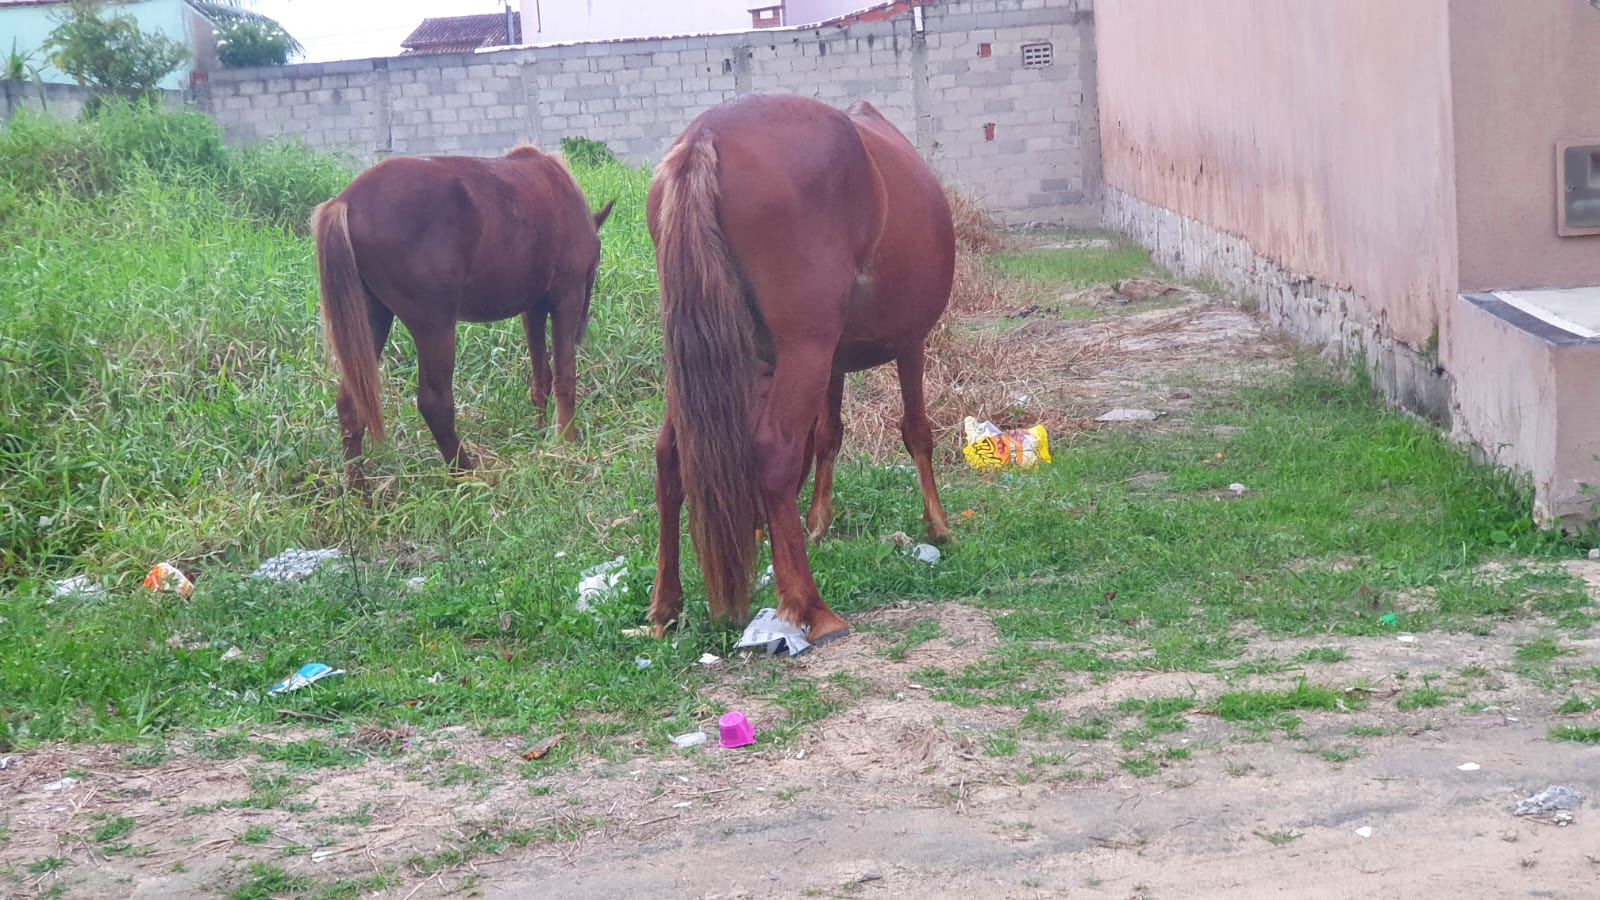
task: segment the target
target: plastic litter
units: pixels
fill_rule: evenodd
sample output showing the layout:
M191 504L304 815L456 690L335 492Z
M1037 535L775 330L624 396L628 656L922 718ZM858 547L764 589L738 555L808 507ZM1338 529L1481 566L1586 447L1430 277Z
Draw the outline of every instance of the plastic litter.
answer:
M627 573L625 556L619 556L614 559L597 565L581 573L578 593L577 610L584 612L590 611L594 603L604 600L620 587L620 593L626 593L628 586L620 583Z
M1591 560L1600 560L1600 548L1591 548L1587 553L1587 558Z
M321 679L345 674L343 670L336 670L322 663L310 663L302 666L295 672L269 689L268 696L272 695L294 691L305 687Z
M1407 634L1398 636L1397 640L1404 643L1415 643L1417 639L1414 635Z
M911 551L911 555L919 561L928 564L934 564L938 562L941 556L940 550L936 547L930 544L922 543L914 546Z
M698 661L701 666L712 666L719 665L723 660L714 654L708 653L703 653Z
M1456 768L1460 771L1477 771L1481 768L1478 763L1469 762L1461 764Z
M1395 613L1388 613L1383 615L1379 619L1380 623L1387 626L1397 626L1397 617Z
M1582 792L1560 785L1552 785L1539 792L1518 802L1514 812L1515 816L1549 817L1559 824L1569 824L1572 820L1571 812L1576 810L1582 805L1585 796Z
M86 599L97 599L105 594L105 588L92 582L87 575L78 575L52 582L52 592L54 598L80 597Z
M301 580L308 576L324 562L343 557L343 552L337 548L329 548L314 550L291 548L264 562L252 573L251 577L283 582L293 582Z
M719 741L722 747L731 749L753 744L755 740L753 726L742 712L731 711L721 716L719 720Z
M64 792L69 791L79 784L79 780L72 777L63 777L57 781L43 786L41 791L50 792Z
M688 748L703 745L707 739L707 735L703 732L698 731L675 736L670 739L673 744L680 748Z
M800 627L778 619L774 608L762 608L755 616L746 628L734 648L764 647L767 655L773 655L786 648L790 657L803 653L811 646Z
M242 658L244 655L239 647L230 645L228 649L220 656L220 661L230 661Z
M1373 828L1369 826L1365 826L1355 829L1355 834L1363 838L1370 838L1374 832Z
M143 580L143 586L154 591L172 591L187 599L192 595L195 587L193 582L182 572L170 563L162 562L153 566Z
M1231 483L1228 487L1229 491L1235 496L1242 496L1248 491L1247 487L1241 483Z
M759 577L753 591L760 591L773 583L774 576L773 567L769 564L764 571Z
M1051 461L1047 431L1041 423L1030 428L1003 431L989 421L980 422L968 415L963 422L966 439L962 454L973 469L994 469L1016 466L1027 468Z
M426 585L428 579L424 576L416 576L406 580L404 583L406 590L414 592L420 590Z
M1152 410L1125 408L1113 408L1095 419L1099 422L1120 422L1151 421L1158 418L1158 414Z
M652 661L649 657L643 656L636 656L634 662L637 669L647 669L652 665Z

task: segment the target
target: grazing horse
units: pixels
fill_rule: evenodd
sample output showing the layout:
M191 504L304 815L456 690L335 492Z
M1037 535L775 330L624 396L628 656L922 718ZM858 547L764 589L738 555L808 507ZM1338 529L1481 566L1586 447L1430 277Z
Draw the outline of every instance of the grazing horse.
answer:
M932 470L932 436L923 396L925 340L946 307L952 285L955 249L951 214L941 184L907 139L870 104L858 101L845 113L807 97L754 95L708 110L688 126L659 165L647 200L648 225L657 250L667 378L666 412L656 449L660 544L650 615L658 638L682 611L679 516L684 500L713 619L746 618L760 525L768 526L780 619L804 628L815 645L849 633L848 625L822 601L806 555L806 530L819 539L829 527L834 463L843 437L840 413L845 373L895 361L903 398L902 440L916 463L930 539L941 541L950 536ZM803 530L797 500L815 453L816 471L812 504Z
M356 484L362 481L357 462L366 429L383 440L377 363L396 316L415 339L418 368L417 406L452 472L471 471L477 462L456 435L453 389L457 322L491 322L522 315L532 361L530 397L542 425L554 381L558 427L565 439L574 440L575 350L586 323L600 255L598 232L615 201L592 215L574 179L558 160L526 145L497 158L451 157L394 157L371 167L313 214L325 333L342 373L336 402L348 475ZM549 318L554 346L554 376L545 342L545 319Z

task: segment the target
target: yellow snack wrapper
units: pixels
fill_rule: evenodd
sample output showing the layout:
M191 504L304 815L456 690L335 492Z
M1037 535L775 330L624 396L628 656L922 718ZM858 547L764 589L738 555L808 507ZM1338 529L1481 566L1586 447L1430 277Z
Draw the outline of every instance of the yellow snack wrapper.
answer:
M186 598L190 597L194 590L194 584L180 570L168 563L155 564L147 574L143 583L146 588L155 591L168 590L173 591Z
M1030 428L1002 431L991 422L980 422L969 416L963 421L967 442L962 452L971 467L978 470L1003 468L1010 466L1028 468L1051 461L1047 431L1041 423Z

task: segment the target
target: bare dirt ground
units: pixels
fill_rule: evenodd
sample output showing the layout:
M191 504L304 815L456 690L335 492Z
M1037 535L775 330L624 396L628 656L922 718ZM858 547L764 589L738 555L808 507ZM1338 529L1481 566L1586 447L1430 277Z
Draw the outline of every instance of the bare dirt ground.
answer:
M729 688L754 667L780 667L824 687L836 709L778 749L673 748L641 737L626 758L587 756L528 780L520 756L534 736L490 740L463 728L405 736L400 753L374 753L362 766L292 770L250 757L217 760L190 749L144 766L124 748L60 747L10 754L0 772L0 874L0 897L58 894L91 897L250 896L731 897L851 896L1006 897L1600 897L1600 747L1547 740L1566 687L1525 679L1515 671L1514 647L1541 632L1540 622L1504 623L1490 635L1437 634L1289 641L1252 637L1251 656L1289 659L1310 645L1345 647L1345 659L1264 674L1084 673L1044 707L1071 720L1113 711L1126 698L1195 696L1183 729L1137 747L1022 729L1019 709L938 701L915 673L984 662L997 640L992 612L950 603L887 608L856 617L851 638L793 660L726 660L717 677ZM1053 326L1102 349L1080 365L1067 404L1080 416L1115 406L1146 406L1180 416L1185 402L1162 385L1166 375L1202 373L1219 387L1284 359L1284 350L1237 307L1199 297L1170 308ZM1297 734L1250 732L1205 708L1221 691L1292 686L1303 675L1325 685L1361 685L1359 712L1304 712ZM1566 826L1512 815L1515 801L1555 783L1592 795ZM1398 710L1394 696L1429 675L1452 695L1446 706ZM892 659L894 638L921 621L937 620L940 635ZM1600 665L1600 641L1564 641L1567 667ZM122 848L95 833L121 816L137 822ZM1136 775L1120 761L1146 751L1158 770ZM280 881L248 881L252 861L281 869ZM775 713L740 700L760 730ZM1572 566L1600 586L1600 561ZM282 742L307 736L277 729L256 738ZM1163 420L1116 427L1161 428ZM996 750L997 733L1016 745Z

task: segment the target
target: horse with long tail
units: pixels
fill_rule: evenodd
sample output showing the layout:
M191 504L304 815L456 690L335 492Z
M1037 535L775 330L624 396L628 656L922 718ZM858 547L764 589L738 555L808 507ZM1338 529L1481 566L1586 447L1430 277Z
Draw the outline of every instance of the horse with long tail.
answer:
M843 112L807 97L755 94L711 109L689 124L659 165L648 197L647 220L657 252L667 382L665 419L657 440L658 571L649 614L658 638L682 614L679 514L687 501L689 526L713 620L746 620L761 527L768 529L780 619L802 628L816 646L850 633L848 626L821 598L806 552L806 533L819 540L829 528L834 464L842 442L840 410L846 373L895 362L904 406L901 433L917 469L929 538L940 543L950 535L932 471L932 435L923 395L925 341L948 304L956 249L951 215L942 185L908 140L868 102L858 102ZM815 458L813 502L802 525L797 499Z
M478 463L456 434L453 386L457 322L490 322L522 315L532 366L530 398L542 424L554 388L559 434L574 440L576 346L586 325L600 257L599 229L609 215L614 200L592 215L576 182L559 160L526 145L499 157L393 157L359 174L337 197L318 206L312 218L319 267L322 316L328 345L342 370L337 402L348 481L363 483L358 462L367 430L382 441L378 360L396 316L414 338L418 367L417 406L452 473L470 472ZM551 327L554 367L545 339L547 319Z

